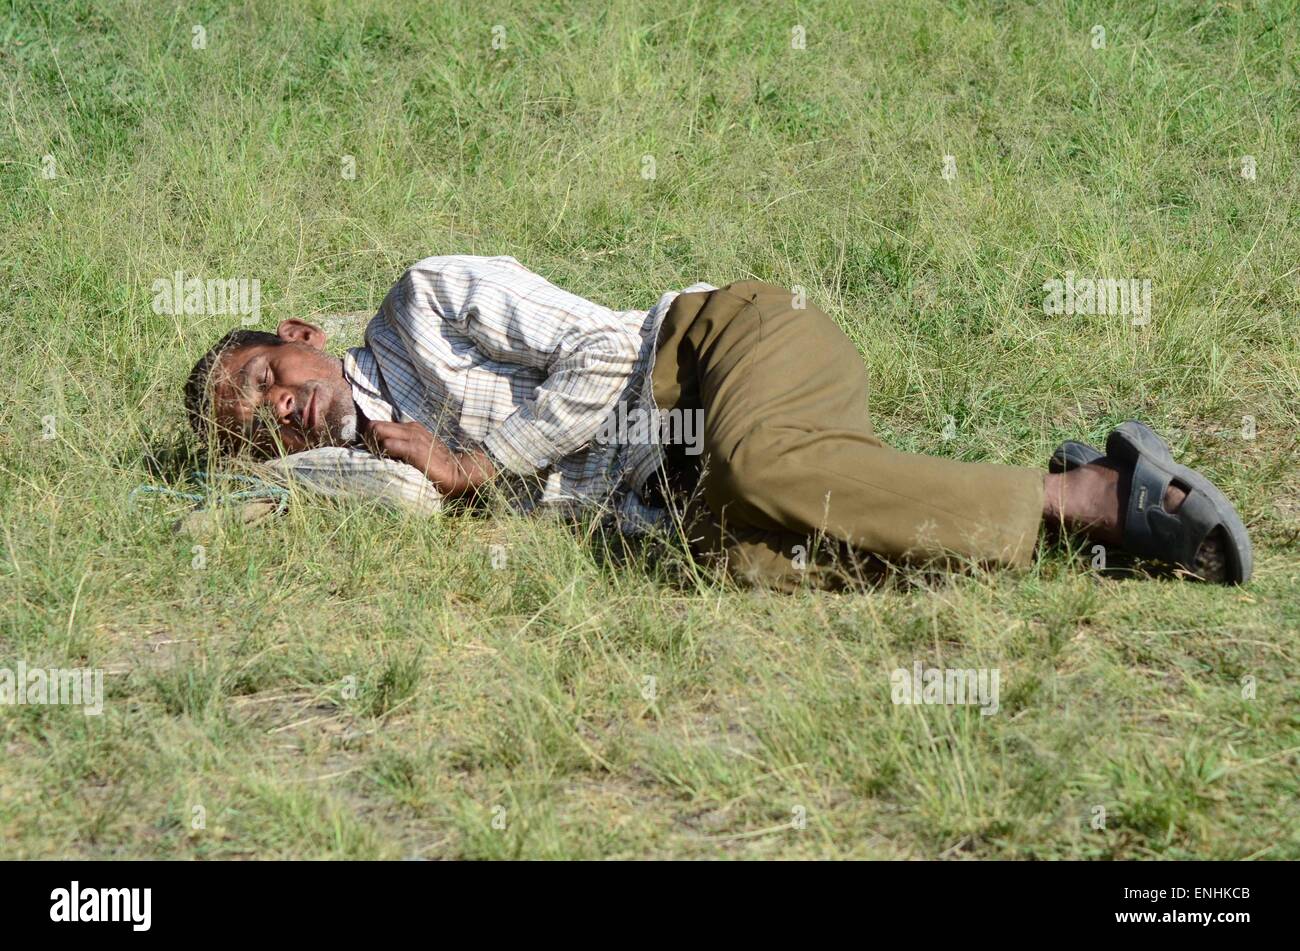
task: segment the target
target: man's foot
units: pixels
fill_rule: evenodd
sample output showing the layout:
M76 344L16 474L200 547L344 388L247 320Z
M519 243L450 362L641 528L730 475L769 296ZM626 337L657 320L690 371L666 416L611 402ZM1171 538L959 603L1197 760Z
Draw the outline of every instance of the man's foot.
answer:
M1131 474L1120 471L1111 461L1103 460L1059 473L1048 473L1045 479L1044 519L1049 525L1072 534L1079 534L1105 545L1123 546L1125 517L1131 486ZM1224 582L1228 574L1226 534L1222 527L1216 527L1198 547L1191 570L1207 582ZM1163 505L1166 512L1177 513L1188 493L1171 482L1164 495Z

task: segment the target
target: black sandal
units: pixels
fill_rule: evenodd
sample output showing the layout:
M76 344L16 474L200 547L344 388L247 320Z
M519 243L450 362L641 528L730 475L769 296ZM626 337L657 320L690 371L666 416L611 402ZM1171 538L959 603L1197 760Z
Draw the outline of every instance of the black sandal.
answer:
M1164 562L1195 572L1197 551L1214 530L1221 529L1227 560L1224 584L1242 584L1249 580L1253 569L1253 551L1246 529L1230 500L1206 478L1190 468L1174 462L1168 445L1145 424L1130 419L1108 435L1105 456L1123 469L1131 469L1131 485L1123 531L1125 550L1138 556ZM1164 495L1172 482L1187 493L1176 513L1164 509Z
M1049 460L1048 471L1054 473L1060 473L1097 462L1104 458L1104 454L1089 444L1076 441L1067 441L1060 444L1056 449Z

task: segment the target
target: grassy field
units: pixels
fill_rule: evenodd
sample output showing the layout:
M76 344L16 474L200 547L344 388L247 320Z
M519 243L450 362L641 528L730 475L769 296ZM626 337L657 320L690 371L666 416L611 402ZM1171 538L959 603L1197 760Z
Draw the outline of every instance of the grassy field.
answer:
M96 667L106 672L103 716L64 706L0 706L0 856L219 858L775 857L950 858L1300 858L1300 351L1299 30L1292 3L964 2L316 2L5 2L0 5L0 379L0 666ZM1123 418L1145 418L1237 501L1256 543L1256 581L1238 590L1099 574L1084 553L1047 549L1027 574L977 573L854 594L751 594L677 560L612 559L598 534L505 515L410 520L365 506L299 498L284 517L195 539L172 534L177 505L128 505L132 488L178 474L187 444L179 391L191 363L238 317L155 313L152 283L175 273L261 281L260 326L374 308L405 266L424 255L509 253L566 288L615 307L649 307L665 288L754 277L803 288L851 334L871 372L876 427L896 447L965 459L1041 465L1059 438L1098 437ZM1000 670L1001 710L892 704L890 671L915 664ZM1152 280L1153 311L1145 327L1117 315L1044 313L1042 283L1069 273Z

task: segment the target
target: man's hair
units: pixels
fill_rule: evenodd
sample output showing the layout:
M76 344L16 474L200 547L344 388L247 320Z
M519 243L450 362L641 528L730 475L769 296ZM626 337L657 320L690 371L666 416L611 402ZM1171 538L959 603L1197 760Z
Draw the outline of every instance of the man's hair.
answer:
M208 428L212 411L212 377L214 369L225 354L249 345L277 345L284 342L278 335L262 331L235 329L226 334L197 362L191 371L184 388L184 400L190 424L196 435L202 440L206 440L209 434Z

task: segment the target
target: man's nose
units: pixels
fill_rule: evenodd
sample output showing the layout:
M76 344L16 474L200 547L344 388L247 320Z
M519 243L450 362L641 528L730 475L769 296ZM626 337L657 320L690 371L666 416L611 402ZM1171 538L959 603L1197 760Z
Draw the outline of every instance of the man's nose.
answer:
M276 419L282 423L288 421L296 408L296 403L292 391L287 388L280 388L279 392L274 395L273 403Z

